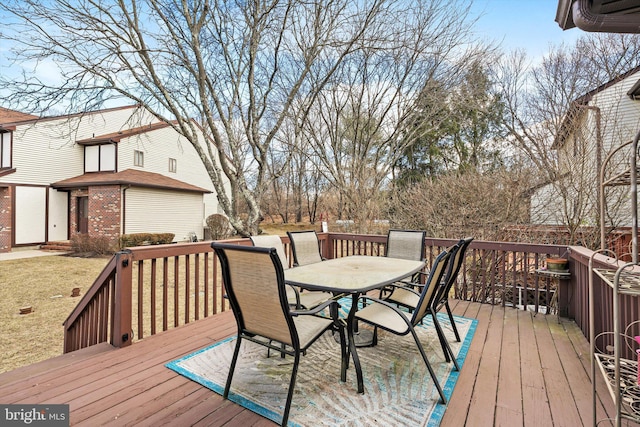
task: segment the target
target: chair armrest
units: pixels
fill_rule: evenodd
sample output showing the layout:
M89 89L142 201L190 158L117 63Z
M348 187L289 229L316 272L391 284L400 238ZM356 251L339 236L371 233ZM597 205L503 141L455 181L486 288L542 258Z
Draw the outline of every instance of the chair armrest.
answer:
M406 282L397 282L386 286L380 290L380 296L376 299L385 300L391 296L396 289L403 289L414 294L419 297L422 290L424 286L422 283ZM416 290L415 288L419 288Z
M336 305L336 309L340 307L340 305L336 300L330 299L310 310L290 310L290 314L293 316L306 315L311 315L316 314L322 311L326 308L332 305Z
M359 296L358 301L362 300L366 302L367 301L371 301L385 306L392 309L396 312L398 313L402 313L395 304L390 303L384 300L366 295L364 295L360 297ZM357 311L356 314L357 316Z
M301 303L300 302L300 295L299 291L296 287L292 285L286 284L286 286L288 286L294 291L295 295L296 305L295 303L296 308L300 307Z

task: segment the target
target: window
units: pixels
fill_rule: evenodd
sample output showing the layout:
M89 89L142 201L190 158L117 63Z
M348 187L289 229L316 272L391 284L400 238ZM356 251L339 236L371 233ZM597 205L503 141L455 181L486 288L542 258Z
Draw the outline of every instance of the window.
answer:
M108 144L104 145L85 146L85 172L112 171L116 170L116 144Z
M0 169L12 167L12 132L2 132L0 135Z
M177 171L177 160L173 158L169 158L169 172L176 173Z
M134 153L134 166L144 167L144 153L141 151L135 150Z

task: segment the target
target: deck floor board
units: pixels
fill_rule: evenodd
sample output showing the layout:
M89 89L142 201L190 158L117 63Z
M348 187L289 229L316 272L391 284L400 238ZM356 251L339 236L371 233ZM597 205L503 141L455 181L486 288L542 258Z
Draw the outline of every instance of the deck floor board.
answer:
M104 425L169 426L270 426L274 423L233 403L168 369L164 365L168 362L225 338L235 333L235 321L231 313L227 312L149 337L126 348L114 349L105 345L62 356L0 375L0 403L69 403L71 425L86 426ZM478 319L477 330L442 422L442 427L507 425L512 426L572 426L591 425L591 394L589 345L574 322L551 315L545 315L494 306L452 300L451 304L455 314ZM596 382L599 392L597 411L599 419L606 418L613 408L604 381L598 378Z

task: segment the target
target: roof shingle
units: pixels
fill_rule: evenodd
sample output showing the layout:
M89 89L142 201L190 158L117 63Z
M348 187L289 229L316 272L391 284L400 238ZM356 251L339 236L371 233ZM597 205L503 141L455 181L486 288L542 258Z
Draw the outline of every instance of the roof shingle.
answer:
M104 185L130 185L136 187L143 187L192 192L207 193L211 193L210 190L186 183L160 174L132 169L127 169L120 172L93 172L56 182L51 184L52 188L64 189L68 189L91 186Z

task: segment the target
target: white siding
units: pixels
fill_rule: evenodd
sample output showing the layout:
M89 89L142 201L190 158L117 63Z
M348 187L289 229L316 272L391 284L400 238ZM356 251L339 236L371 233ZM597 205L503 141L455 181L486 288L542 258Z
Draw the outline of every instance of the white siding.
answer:
M48 226L48 241L59 241L68 239L68 193L55 190L56 189L49 189L49 213L48 217L49 221Z
M85 158L85 172L94 172L99 171L100 163L99 164L100 156L100 147L96 145L97 146L88 146L84 148Z
M588 189L588 194L581 194L582 198L586 196L594 207L593 218L581 218L588 226L593 224L596 216L595 209L598 182L600 172L596 166L597 131L597 119L600 114L601 133L603 152L602 158L605 159L610 152L624 143L633 139L640 128L640 101L630 99L626 93L640 79L640 73L636 73L596 94L589 103L589 109L584 108L580 129L568 137L559 153L563 159L585 171L583 178L589 182L589 186L580 185L580 189ZM565 208L557 201L562 199L552 194L549 187L538 191L531 200L532 223L545 224L564 224L561 214ZM607 192L607 221L613 221L608 225L619 226L631 226L628 188L618 189L608 187ZM607 179L620 172L627 165L631 149L627 147L616 155L609 164ZM585 146L586 158L576 157L573 153L574 136L578 138ZM571 174L571 166L565 165L566 170ZM572 205L569 200L567 206Z
M139 126L157 121L151 117L141 118L134 108L125 108L110 111L71 118L64 117L59 119L47 120L19 126L13 135L13 166L17 170L13 173L0 178L0 182L23 184L48 185L54 182L80 175L84 172L84 147L75 144L76 141Z
M531 209L530 213L531 217L531 223L535 224L556 225L562 225L564 222L562 214L563 210L561 199L552 185L546 185L535 192L531 198Z
M106 145L101 145L100 148L100 171L116 171L116 144L108 144Z
M45 229L49 234L49 240L68 239L68 194L50 190L49 225L45 221L46 189L51 183L81 175L86 171L110 170L122 171L133 167L133 150L142 150L145 156L144 167L135 169L158 173L214 192L214 188L202 163L191 144L169 127L122 139L118 145L104 145L98 147L88 147L85 159L85 147L77 145L76 141L140 127L157 122L156 118L145 112L132 108L123 108L71 117L44 119L18 126L13 133L13 162L14 172L0 177L0 183L14 184L22 188L41 188L37 190L21 190L14 214L17 222L15 233L18 245L45 241ZM143 190L133 188L127 191L131 212L122 226L127 232L146 231L175 233L177 240L182 240L188 232L194 231L202 238L205 218L209 215L218 212L218 203L215 194L189 193ZM177 160L177 173L168 172L169 157ZM149 211L158 211L152 218L148 216ZM37 196L28 192L38 192Z
M118 170L134 169L156 173L212 191L212 193L204 194L204 209L202 219L203 226L207 216L218 212L218 204L213 185L203 164L196 151L190 143L171 128L167 127L128 138L122 140L118 147ZM144 167L134 166L134 150L144 151ZM169 157L177 160L177 173L169 172Z
M18 214L15 215L15 241L17 245L25 244L40 243L45 241L46 203L46 188L42 187L38 187L16 186L15 191L16 210Z
M175 233L174 241L180 241L185 240L189 232L195 232L199 239L203 239L203 226L202 222L203 212L203 199L201 194L140 188L133 187L125 190L125 224L124 233L128 234L145 232L156 233Z

